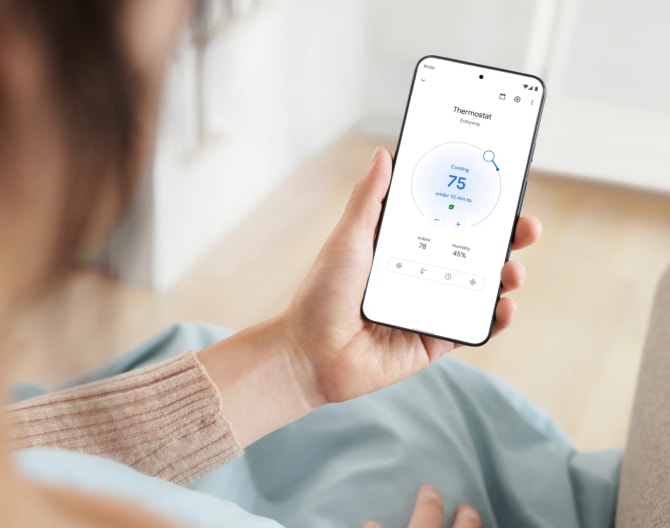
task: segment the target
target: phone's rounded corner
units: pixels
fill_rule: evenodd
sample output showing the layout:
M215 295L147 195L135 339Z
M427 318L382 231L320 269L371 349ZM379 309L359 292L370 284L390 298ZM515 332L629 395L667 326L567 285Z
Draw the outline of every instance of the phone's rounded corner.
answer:
M492 330L487 333L487 335L481 341L473 343L465 343L467 346L475 348L480 347L486 344L491 339L492 335Z
M475 348L480 347L486 344L491 339L493 335L494 325L494 321L492 321L486 333L481 340L472 342L460 342L464 345Z
M360 312L363 319L374 324L378 324L378 322L376 321L367 314L366 315L365 308L365 297L361 302Z
M416 67L415 69L418 70L424 61L431 59L437 59L441 58L435 55L425 55L420 58L417 62Z
M537 75L531 74L530 73L530 77L539 83L542 89L542 96L545 97L546 95L547 87L546 89L546 84L542 78Z

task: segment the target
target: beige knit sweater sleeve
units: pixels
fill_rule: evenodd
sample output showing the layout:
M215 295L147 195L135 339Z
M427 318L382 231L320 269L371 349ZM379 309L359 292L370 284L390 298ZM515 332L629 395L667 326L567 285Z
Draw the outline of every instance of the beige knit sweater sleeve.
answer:
M7 409L14 448L41 447L62 448L110 458L150 475L183 484L241 455L242 451L222 413L221 396L194 353L188 352L170 360L111 378L34 398L12 405Z

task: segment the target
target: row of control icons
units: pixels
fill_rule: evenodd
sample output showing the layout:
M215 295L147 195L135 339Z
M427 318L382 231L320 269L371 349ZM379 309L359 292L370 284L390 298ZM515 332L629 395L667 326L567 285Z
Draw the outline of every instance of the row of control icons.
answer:
M507 96L507 94L502 92L499 95L499 99L502 100L506 100ZM514 102L518 103L522 101L521 97L517 95L517 96L514 97ZM534 104L535 99L531 97L530 101L530 105L533 106Z
M479 276L450 269L438 267L398 258L394 257L390 257L388 263L387 269L392 272L442 283L476 291L482 291L484 286L484 277Z

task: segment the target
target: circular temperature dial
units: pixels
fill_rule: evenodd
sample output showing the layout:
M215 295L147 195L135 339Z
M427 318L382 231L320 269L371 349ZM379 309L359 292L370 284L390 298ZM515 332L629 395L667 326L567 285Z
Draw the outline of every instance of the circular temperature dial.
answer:
M466 143L453 142L439 145L424 154L415 167L412 179L412 192L415 203L420 212L434 225L448 224L457 230L476 225L488 217L495 208L500 197L501 185L500 171L495 159L495 153Z

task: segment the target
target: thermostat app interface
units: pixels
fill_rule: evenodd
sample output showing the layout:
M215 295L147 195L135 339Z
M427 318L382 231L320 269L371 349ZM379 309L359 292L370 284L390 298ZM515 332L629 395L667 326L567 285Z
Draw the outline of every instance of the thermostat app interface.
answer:
M363 303L363 314L372 321L470 344L481 344L489 338L500 287L500 271L507 257L515 219L520 207L544 95L543 83L536 77L435 57L421 59L416 69L396 157L393 176L377 240L372 268Z

